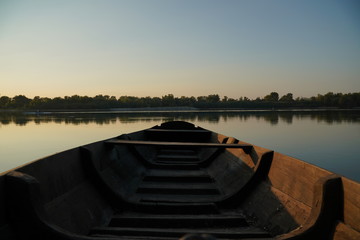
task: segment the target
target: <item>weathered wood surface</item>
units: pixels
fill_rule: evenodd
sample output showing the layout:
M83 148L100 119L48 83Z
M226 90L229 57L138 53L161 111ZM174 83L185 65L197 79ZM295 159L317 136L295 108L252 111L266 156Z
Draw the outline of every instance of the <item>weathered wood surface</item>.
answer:
M254 228L237 229L233 229L232 231L209 228L199 230L191 228L178 228L174 229L164 228L147 228L135 227L131 228L119 227L99 227L92 230L91 235L99 234L114 235L114 236L119 235L143 237L151 236L154 237L175 237L179 238L189 233L194 234L201 234L205 232L211 235L219 238L230 239L258 238L270 237L266 231L260 229Z
M294 240L317 239L329 239L332 234L332 229L336 221L341 218L342 210L342 193L341 178L337 175L333 174L328 176L321 178L317 181L314 187L313 200L311 213L305 223L301 227L294 230L277 238L277 239L282 240Z
M342 222L338 222L335 229L334 234L332 239L335 240L359 240L360 238L360 232L357 231L348 225L347 225Z
M356 231L360 232L360 184L351 180L347 179L343 177L342 179L344 192L344 223L351 226Z
M147 215L132 215L128 216L120 215L114 215L108 226L114 227L118 226L127 227L136 227L140 221L144 223L147 227L163 227L161 228L169 227L178 228L191 227L195 228L208 227L229 227L246 226L248 225L245 216L227 215L195 215L197 216L192 215L170 214L166 215L156 214L149 214Z
M269 179L273 187L277 188L283 192L288 194L293 198L309 206L312 206L314 185L319 178L324 177L332 173L330 172L294 158L279 153L275 153L272 167L269 173Z

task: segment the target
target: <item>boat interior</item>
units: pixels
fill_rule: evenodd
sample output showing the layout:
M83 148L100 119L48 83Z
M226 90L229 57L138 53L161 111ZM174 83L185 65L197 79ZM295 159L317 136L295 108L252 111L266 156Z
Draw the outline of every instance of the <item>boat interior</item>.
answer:
M297 159L198 127L190 123L179 121L172 121L144 130L93 143L52 155L9 171L0 175L0 238L5 240L50 239L58 240L173 239L360 239L360 184L351 180Z

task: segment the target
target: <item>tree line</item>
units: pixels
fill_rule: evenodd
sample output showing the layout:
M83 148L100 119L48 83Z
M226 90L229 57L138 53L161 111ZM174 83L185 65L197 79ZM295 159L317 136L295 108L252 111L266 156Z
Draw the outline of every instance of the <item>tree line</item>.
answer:
M70 109L100 109L123 108L137 108L160 107L192 107L201 109L210 108L257 109L288 108L319 108L323 107L346 108L355 108L360 107L360 92L350 93L337 93L329 92L323 95L321 94L309 98L299 97L294 99L293 94L288 93L280 97L277 92L272 92L262 98L250 99L246 97L241 97L236 99L225 96L221 98L218 94L211 94L206 96L190 97L182 96L177 98L172 94L168 94L161 97L146 97L124 96L117 97L106 95L97 95L94 97L74 95L70 96L50 98L37 96L33 98L28 98L24 95L17 95L13 97L4 96L0 96L0 109L22 109L20 110L33 109L39 110L48 109L57 109L61 110Z

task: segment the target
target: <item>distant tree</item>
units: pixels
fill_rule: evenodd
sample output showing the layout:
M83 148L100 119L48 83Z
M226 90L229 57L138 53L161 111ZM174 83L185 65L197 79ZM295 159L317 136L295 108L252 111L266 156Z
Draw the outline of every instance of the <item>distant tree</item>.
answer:
M293 96L293 94L291 93L287 93L286 95L282 96L279 100L279 101L289 103L294 101Z
M206 99L208 103L216 103L220 102L220 98L218 94L210 94L212 95L208 95Z
M265 96L264 99L266 101L273 102L277 102L279 99L279 94L276 92L271 92L270 94Z
M0 99L0 108L8 108L11 102L11 98L7 96L1 96Z
M324 102L325 106L333 106L333 104L335 100L335 96L333 92L329 92L325 94L324 97Z
M154 107L161 107L162 105L162 103L161 98L157 97L153 97L152 99L151 97L151 102L152 102L151 106Z
M32 100L23 95L18 95L14 97L13 96L11 103L11 107L14 108L24 108L28 107L28 105L31 101Z
M192 96L192 97L181 96L178 100L179 100L179 105L182 106L194 106L194 104L196 101L195 97Z
M167 94L169 95L162 96L162 100L163 106L168 106L166 107L173 106L175 105L175 99L173 94Z
M51 102L52 102L52 107L56 109L65 109L66 107L66 103L63 98L59 97L55 97Z

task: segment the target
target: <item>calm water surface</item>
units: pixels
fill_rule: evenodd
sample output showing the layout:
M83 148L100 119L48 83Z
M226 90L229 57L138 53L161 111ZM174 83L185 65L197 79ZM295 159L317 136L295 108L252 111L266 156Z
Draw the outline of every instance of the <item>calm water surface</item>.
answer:
M234 137L240 140L271 149L316 165L360 182L360 111L298 111L294 112L260 111L247 111L245 112L179 112L153 113L146 112L130 113L108 113L66 113L46 114L0 113L0 172L2 172L37 159L64 150L100 140L158 125L165 121L176 120L188 121L207 129Z

